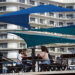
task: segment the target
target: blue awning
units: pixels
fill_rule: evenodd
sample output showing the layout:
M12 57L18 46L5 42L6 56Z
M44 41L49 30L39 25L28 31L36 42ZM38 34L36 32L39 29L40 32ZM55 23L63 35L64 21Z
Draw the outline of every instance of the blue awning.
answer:
M21 14L17 15L14 14L13 16L12 13L9 17L8 14L5 16L4 17L5 13L4 15L0 15L0 22L8 23L17 25L25 27L30 29L29 20L29 14L19 15ZM9 12L9 14L10 14L10 13Z
M28 47L32 47L40 45L50 44L57 43L75 43L75 40L74 39L62 38L63 37L52 36L42 35L38 34L40 35L34 34L29 34L21 33L11 32L9 33L15 34L19 36L24 39L27 44Z
M75 35L75 25L72 25L68 26L61 27L49 28L45 28L35 29L30 30L32 31L38 31L45 32L49 32L58 33L71 35Z
M60 7L53 5L41 5L37 6L30 8L19 11L5 14L1 15L0 16L0 22L2 22L14 24L22 26L29 28L30 28L29 21L29 14L35 13L39 13L52 12L71 12L75 11L75 10L71 9L67 9L67 8Z

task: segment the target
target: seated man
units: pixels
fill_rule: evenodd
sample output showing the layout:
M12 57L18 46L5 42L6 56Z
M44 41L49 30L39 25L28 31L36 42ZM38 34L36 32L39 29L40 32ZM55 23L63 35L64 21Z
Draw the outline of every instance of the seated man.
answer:
M17 60L17 65L23 64L22 63L22 54L23 54L22 50L19 50L19 53L17 57L18 61Z
M16 68L16 72L18 72L22 70L22 65L23 67L22 62L22 54L23 54L22 50L19 50L19 53L17 57L17 64L15 68Z
M32 61L30 60L25 59L26 56L27 58L26 49L24 49L23 52L22 58L22 62L25 66L26 70L26 72L30 72L30 71L32 68Z

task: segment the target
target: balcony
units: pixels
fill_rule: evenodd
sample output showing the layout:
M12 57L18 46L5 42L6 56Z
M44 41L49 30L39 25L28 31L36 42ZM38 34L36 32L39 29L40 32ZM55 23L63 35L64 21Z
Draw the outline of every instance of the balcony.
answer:
M0 2L18 2L25 3L25 0L0 0Z

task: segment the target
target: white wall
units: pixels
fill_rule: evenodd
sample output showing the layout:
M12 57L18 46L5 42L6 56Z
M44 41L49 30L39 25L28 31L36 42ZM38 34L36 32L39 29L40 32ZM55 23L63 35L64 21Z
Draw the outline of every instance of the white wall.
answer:
M12 34L8 34L8 39L18 39L20 38L16 35Z
M17 2L19 0L7 0L7 2Z
M18 29L18 26L17 25L9 24L8 25L7 29Z
M18 51L9 51L8 54L8 56L6 57L11 58L17 58Z
M49 1L54 1L64 3L75 3L75 0L51 0Z
M17 11L18 9L18 7L13 5L8 5L7 7L7 11Z
M15 42L11 42L13 43L8 43L8 48L10 48L14 49L18 48L18 44Z

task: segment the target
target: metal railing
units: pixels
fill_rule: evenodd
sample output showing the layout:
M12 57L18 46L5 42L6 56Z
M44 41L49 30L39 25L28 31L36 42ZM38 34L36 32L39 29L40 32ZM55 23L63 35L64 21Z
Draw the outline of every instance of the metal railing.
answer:
M0 63L2 63L2 67L3 65L2 70L2 74L10 73L14 74L15 73L20 73L21 72L26 73L26 69L25 66L26 68L25 64L17 65L17 62L14 61L5 57L2 57L8 61L9 62L1 62ZM53 63L55 64L46 65L48 64L41 65L47 68L45 69L48 69L48 71L58 71L69 70L73 70L69 68L71 67L68 66L68 64L64 65L65 64L61 65L56 63L57 64ZM40 63L41 59L35 59L35 62L37 62L35 67L34 65L35 69L36 67L36 72L40 72ZM32 72L32 68L33 64L32 66L28 66L31 67L31 71L29 72ZM75 66L70 66L73 67L74 67L73 69L75 68L75 67ZM24 60L24 62L25 62L25 61Z

